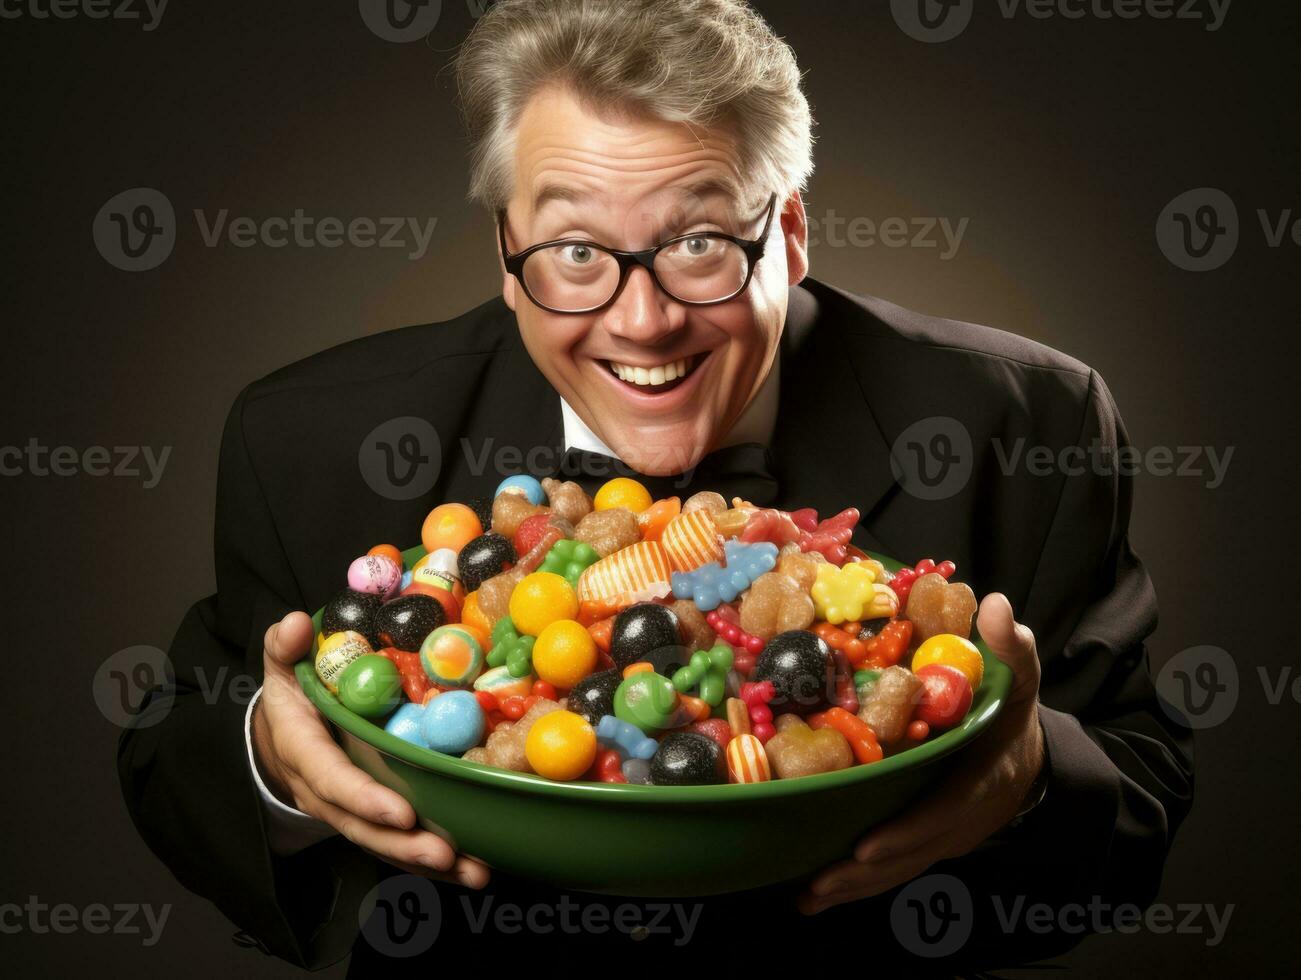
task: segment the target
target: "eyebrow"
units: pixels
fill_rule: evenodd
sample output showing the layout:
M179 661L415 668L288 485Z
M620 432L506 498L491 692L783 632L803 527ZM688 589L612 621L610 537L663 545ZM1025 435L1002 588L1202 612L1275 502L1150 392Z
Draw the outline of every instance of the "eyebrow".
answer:
M736 183L729 177L709 177L676 189L685 197L725 197L743 206L745 202L744 197ZM592 195L589 191L564 184L546 183L538 190L534 197L532 208L533 213L537 214L544 205L554 202L578 203L590 199Z

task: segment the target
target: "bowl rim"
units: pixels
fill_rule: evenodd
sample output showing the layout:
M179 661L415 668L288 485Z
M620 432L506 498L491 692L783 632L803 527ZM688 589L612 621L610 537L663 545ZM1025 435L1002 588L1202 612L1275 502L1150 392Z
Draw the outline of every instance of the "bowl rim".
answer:
M582 782L553 782L535 774L516 772L474 762L415 745L385 731L383 727L347 709L321 682L314 669L315 638L311 654L295 666L295 675L306 696L333 726L384 754L413 767L463 781L499 789L525 791L548 797L617 800L640 804L745 802L834 789L853 784L888 778L894 774L928 765L967 745L988 728L1007 700L1013 673L974 633L972 639L981 653L985 668L983 680L963 723L919 745L875 763L853 765L846 769L789 779L740 784L726 783L691 786L663 786ZM893 571L902 566L898 561L870 552L866 553ZM403 552L404 561L412 561L426 554L420 546ZM319 636L321 611L312 616L315 630Z

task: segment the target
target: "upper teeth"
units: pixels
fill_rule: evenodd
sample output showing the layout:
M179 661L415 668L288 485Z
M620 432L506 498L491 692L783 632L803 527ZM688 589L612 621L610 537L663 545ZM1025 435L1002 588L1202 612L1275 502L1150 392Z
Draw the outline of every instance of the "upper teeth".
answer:
M686 358L649 368L641 367L614 362L610 362L612 370L621 380L638 385L659 385L687 375L690 361Z

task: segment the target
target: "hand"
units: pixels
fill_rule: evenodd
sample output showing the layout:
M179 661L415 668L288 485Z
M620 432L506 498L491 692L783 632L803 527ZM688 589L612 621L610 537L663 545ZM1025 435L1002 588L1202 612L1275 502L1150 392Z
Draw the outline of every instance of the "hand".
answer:
M405 871L478 889L488 882L488 868L473 859L458 856L448 843L435 834L416 829L416 815L410 804L396 792L378 783L354 765L332 739L324 723L296 681L292 667L310 650L313 628L306 613L293 612L267 630L264 643L264 684L252 721L253 746L268 789L280 799L326 823L369 853Z
M1032 630L1014 621L1010 602L998 593L987 596L978 609L978 631L991 650L1012 669L1014 677L1007 703L991 728L971 745L943 783L899 815L875 828L857 845L853 858L823 870L799 899L800 910L811 915L836 905L877 895L915 878L936 862L964 855L1005 826L1020 810L1044 763L1043 737L1038 718L1039 665Z

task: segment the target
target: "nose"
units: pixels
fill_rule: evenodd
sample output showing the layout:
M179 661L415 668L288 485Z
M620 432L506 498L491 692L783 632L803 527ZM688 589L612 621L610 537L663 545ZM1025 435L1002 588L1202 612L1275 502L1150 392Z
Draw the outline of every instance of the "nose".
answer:
M612 335L639 345L652 346L661 343L686 324L686 312L684 307L658 288L648 270L641 266L631 269L617 300L602 313L602 323L606 331Z

